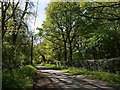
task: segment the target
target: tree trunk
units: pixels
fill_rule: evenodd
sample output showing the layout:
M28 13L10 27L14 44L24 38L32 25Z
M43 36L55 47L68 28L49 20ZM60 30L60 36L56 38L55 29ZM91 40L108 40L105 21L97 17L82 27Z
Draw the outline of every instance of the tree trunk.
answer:
M2 40L5 34L4 28L5 24L4 19L5 21L5 14L3 8L4 10L3 6L3 2L1 2L1 7L2 19Z
M72 44L70 40L69 41L69 60L70 58L69 63L71 67L72 64Z
M93 59L96 59L95 54L95 47L93 47L92 50Z
M72 63L72 46L70 41L69 45L70 44L69 50L70 52L70 60Z
M64 61L67 61L67 51L66 44L66 40L64 40Z
M45 56L41 54L42 58L43 58L43 62L45 62L46 61Z
M58 55L58 60L61 61L61 56L62 50L60 45Z
M31 46L31 66L33 63L32 64L33 57L33 37L32 35Z

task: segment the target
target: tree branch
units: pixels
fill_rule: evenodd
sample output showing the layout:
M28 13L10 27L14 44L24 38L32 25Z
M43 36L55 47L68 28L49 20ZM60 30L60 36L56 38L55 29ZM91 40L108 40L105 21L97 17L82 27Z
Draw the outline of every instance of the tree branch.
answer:
M18 1L17 3L11 15L12 16L10 16L4 21L6 22L14 15L15 11L16 10L19 3Z
M92 19L102 19L111 20L109 21L114 20L120 20L120 17L113 18L101 17L88 16L83 14L80 14L80 16L81 16Z

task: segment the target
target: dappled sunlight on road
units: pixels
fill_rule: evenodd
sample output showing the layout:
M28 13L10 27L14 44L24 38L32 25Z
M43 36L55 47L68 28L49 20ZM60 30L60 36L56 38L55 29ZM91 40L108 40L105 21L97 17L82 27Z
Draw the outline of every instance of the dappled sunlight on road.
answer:
M52 78L50 79L61 87L64 88L81 88L86 89L95 90L98 89L96 90L102 89L109 90L113 90L115 89L106 82L96 80L92 79L89 79L83 76L79 75L74 75L66 73L61 72L63 71L53 70L41 70L43 74L49 77L50 78Z
M64 71L54 70L50 70L45 67L41 67L41 69L39 69L37 75L40 78L36 79L38 84L38 86L43 87L43 86L47 88L60 88L58 89L62 90L60 89L65 90L69 88L71 90L75 89L90 90L118 90L118 88L114 87L108 83L103 81L93 79L85 77L86 76L78 75L74 75L67 73L62 72Z

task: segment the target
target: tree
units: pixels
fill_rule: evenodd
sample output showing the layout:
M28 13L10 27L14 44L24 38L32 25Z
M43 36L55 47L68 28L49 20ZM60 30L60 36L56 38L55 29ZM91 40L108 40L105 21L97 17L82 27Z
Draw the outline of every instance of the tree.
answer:
M90 27L91 28L87 29L83 32L82 32L86 39L86 43L88 43L86 47L87 49L87 46L89 50L86 49L87 52L88 50L91 54L91 50L94 55L92 55L95 59L98 58L108 58L108 57L110 58L116 56L114 57L119 57L114 54L111 53L110 55L110 52L116 49L114 48L113 50L112 46L113 44L115 48L118 44L116 46L113 39L112 41L110 38L116 38L114 35L115 32L117 36L118 35L119 33L119 9L120 11L119 6L119 2L113 3L107 3L103 2L105 3L81 3L80 2L81 6L80 16L86 18L88 23L88 19L89 20L91 21L87 24L86 23L86 27ZM108 46L108 43L112 43L110 44ZM117 43L118 41L119 43L119 39L116 39L118 40ZM116 37L118 38L120 37L118 36ZM104 46L104 50L103 48ZM110 49L111 51L109 51ZM116 51L118 51L117 49ZM111 42L108 42L109 41ZM117 48L118 50L118 47Z
M26 16L24 15L30 14L28 15L32 14L29 12L29 7L31 4L30 2L26 2L25 5L24 9L22 10L20 6L19 7L19 2L16 2L18 3L7 1L9 2L1 2L2 12L1 10L2 16L2 40L3 44L2 42L3 50L2 49L3 57L3 66L4 68L2 69L12 69L18 67L18 63L20 65L25 63L23 62L30 62L28 61L30 56L29 54L30 50L29 46L30 48L30 37L27 24L26 23Z
M80 16L92 19L99 19L112 21L116 20L119 21L120 19L120 15L119 17L120 12L119 5L120 7L120 2L98 2L94 3L96 2L92 3L88 3L84 2L85 3L81 2L80 4L81 8Z
M47 16L45 21L43 24L43 29L40 29L41 34L43 38L43 43L45 38L46 39L53 43L52 44L51 49L52 47L53 51L52 53L56 53L51 57L55 56L54 58L61 60L58 58L55 58L57 57L60 57L62 55L64 55L64 61L65 61L69 60L70 62L77 59L77 60L84 59L93 59L108 58L119 57L120 53L120 51L119 44L120 46L119 40L120 36L119 25L120 25L119 20L119 6L118 8L119 3L86 3L80 2L82 3L68 2L51 2L46 9L46 16Z
M63 40L64 48L64 60L67 61L67 43L69 46L69 60L72 61L73 44L73 42L75 38L78 31L79 23L80 19L78 15L79 10L80 8L79 3L72 3L68 2L62 3L64 2L59 2L55 3L53 2L49 4L47 9L46 10L47 19L46 20L44 24L43 25L43 29L45 29L48 33L49 31L50 36L54 38L58 38L57 39L59 38L62 42ZM56 35L57 33L57 37Z

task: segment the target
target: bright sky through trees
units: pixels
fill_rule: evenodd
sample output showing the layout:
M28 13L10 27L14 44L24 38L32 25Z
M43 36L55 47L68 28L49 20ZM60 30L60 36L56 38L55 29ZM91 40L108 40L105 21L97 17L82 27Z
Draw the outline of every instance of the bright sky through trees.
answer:
M36 23L35 28L40 27L42 27L42 24L46 17L45 13L45 9L50 1L51 0L46 1L42 1L40 0L38 5L38 9L37 14L38 15L36 19ZM37 32L36 30L35 32Z
M36 0L36 1L31 0L32 2L34 2L35 8L37 10L37 17L36 17L36 22L35 22L35 19L33 19L33 22L30 24L30 26L33 29L33 32L37 33L38 31L36 30L37 27L42 27L42 24L46 17L46 15L45 15L45 9L47 7L48 3L50 3L50 0L44 0L43 2L42 0ZM35 22L35 26L34 26L34 22ZM37 3L38 3L38 6L37 6ZM37 2L37 1L39 1Z
M29 28L31 32L31 30L36 33L39 32L35 29L38 27L42 27L42 24L46 17L45 12L45 8L47 7L48 3L50 3L51 0L29 0L34 3L34 11L36 12L37 9L37 14L36 21L35 21L35 17L30 18L30 22L28 22L29 24ZM24 4L26 0L22 0L24 1L21 1L21 7L25 5ZM18 1L19 0L15 0L16 4ZM35 26L34 25L35 22Z

